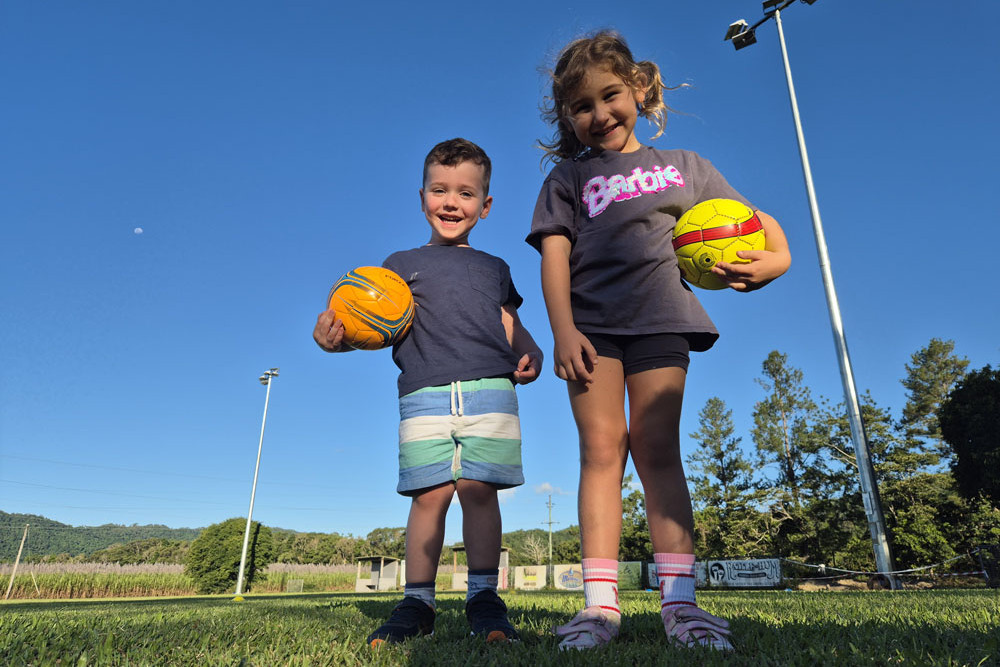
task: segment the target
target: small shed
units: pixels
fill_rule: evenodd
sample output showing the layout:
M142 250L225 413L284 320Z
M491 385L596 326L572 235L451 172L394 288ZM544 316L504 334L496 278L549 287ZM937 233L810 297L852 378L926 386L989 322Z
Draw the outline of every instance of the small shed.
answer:
M358 558L355 592L366 592L392 590L396 588L399 569L399 559L385 556L371 556Z
M457 553L466 551L464 546L457 546L452 548L453 554L453 559L452 590L467 590L468 586L467 572L458 572L457 557ZM499 562L498 585L498 590L506 590L509 586L509 548L505 547L501 547Z

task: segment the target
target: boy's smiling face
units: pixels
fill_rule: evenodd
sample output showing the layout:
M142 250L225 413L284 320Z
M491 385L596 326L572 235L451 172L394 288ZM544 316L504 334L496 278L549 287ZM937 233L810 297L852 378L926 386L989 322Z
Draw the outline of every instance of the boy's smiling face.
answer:
M492 203L492 197L486 194L484 186L484 168L472 161L464 161L452 166L433 164L428 166L424 186L420 191L421 207L432 230L430 243L436 245L468 245L468 237L478 220L486 218Z

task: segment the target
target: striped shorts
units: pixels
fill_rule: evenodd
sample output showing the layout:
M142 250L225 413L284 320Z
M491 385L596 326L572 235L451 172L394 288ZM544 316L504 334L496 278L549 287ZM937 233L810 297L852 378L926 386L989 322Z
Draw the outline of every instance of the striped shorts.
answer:
M490 483L499 488L507 488L523 484L520 429L516 394L512 382L505 378L486 378L421 389L400 398L399 457L399 482L396 491L403 495L412 495L417 491L464 478Z

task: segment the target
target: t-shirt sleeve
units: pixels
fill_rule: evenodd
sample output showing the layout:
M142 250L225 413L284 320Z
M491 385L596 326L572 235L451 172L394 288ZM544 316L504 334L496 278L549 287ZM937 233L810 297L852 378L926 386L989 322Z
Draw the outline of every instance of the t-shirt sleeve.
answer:
M542 237L552 234L561 234L568 237L571 241L575 239L576 234L575 225L575 199L570 186L557 176L554 170L546 179L540 191L533 214L531 230L525 241L540 252Z
M501 260L501 267L502 283L504 287L504 296L502 305L509 305L516 309L522 305L523 299L516 289L511 275L509 266L505 262Z
M392 254L383 261L382 267L401 275L402 269L398 252Z
M717 198L724 198L739 201L754 209L753 204L727 182L725 178L714 166L710 161L695 153L691 153L694 168L697 175L694 181L696 185L696 202Z

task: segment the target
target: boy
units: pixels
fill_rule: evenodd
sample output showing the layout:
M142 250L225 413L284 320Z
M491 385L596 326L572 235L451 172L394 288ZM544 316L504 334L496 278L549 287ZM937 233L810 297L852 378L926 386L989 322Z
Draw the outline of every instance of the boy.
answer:
M431 232L428 245L392 254L382 265L403 277L413 292L416 309L411 331L393 348L393 359L399 368L400 416L399 493L412 497L406 533L407 580L404 599L395 607L389 620L367 638L370 646L432 633L435 615L435 579L443 543L446 513L456 491L463 509L463 534L469 566L466 615L473 632L492 643L519 639L508 620L506 606L496 593L501 542L501 521L497 490L522 484L519 423L514 384L527 384L539 376L543 355L516 315L522 300L512 282L508 265L503 260L470 247L467 239L478 221L487 217L493 200L488 194L492 163L480 147L464 139L452 139L436 145L425 159L420 201ZM327 352L342 352L343 325L330 310L320 314L313 335L318 345Z

